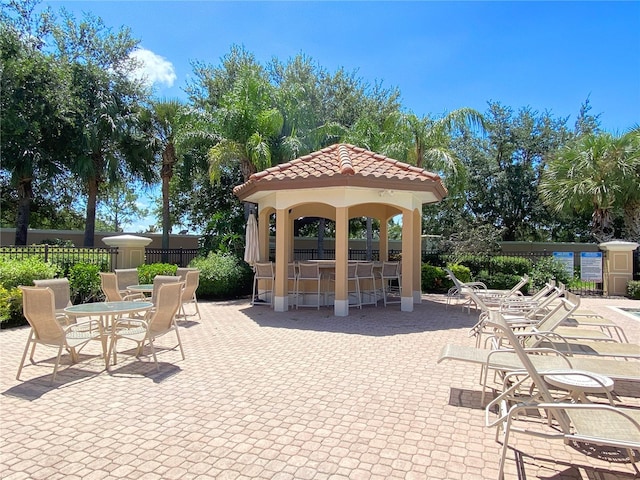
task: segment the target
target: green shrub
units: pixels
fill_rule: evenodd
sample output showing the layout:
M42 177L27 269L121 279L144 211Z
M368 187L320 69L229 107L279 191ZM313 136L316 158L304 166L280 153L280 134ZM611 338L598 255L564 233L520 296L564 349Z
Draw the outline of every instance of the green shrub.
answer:
M56 266L36 257L27 257L23 259L18 259L0 260L0 284L7 289L15 288L20 285L33 285L33 280L53 278L56 276L57 272Z
M69 271L69 277L72 303L84 303L95 300L101 295L101 285L99 273L100 269L98 265L86 263L79 263L72 266Z
M529 274L531 286L536 290L544 286L546 282L552 279L562 283L567 284L571 281L571 277L567 272L563 263L549 256L550 257L543 257L536 262Z
M142 284L149 284L153 283L153 278L157 275L175 275L177 270L177 266L172 264L164 263L153 263L155 264L143 265L138 266L138 272L141 285Z
M421 288L423 292L441 292L445 291L449 288L447 282L447 274L443 268L424 263L421 268Z
M487 275L481 275L475 279L484 283L488 289L509 290L521 281L523 275L515 275L504 273L496 273L491 275L483 271ZM524 294L528 293L529 283L527 283L519 290Z
M243 261L231 254L226 254L214 252L210 252L207 257L197 258L190 262L190 267L197 268L200 270L200 281L198 289L198 294L199 298L235 298L250 294L253 275L251 268Z
M515 283L520 280L520 278L531 270L532 264L530 260L522 257L498 256L490 258L489 268L493 275L500 274L512 275L518 278Z
M627 296L633 299L635 299L640 300L640 281L629 281L627 284Z
M454 264L446 266L454 275L457 279L464 283L467 283L471 281L472 277L470 268L464 265L458 264ZM453 281L447 278L446 283L447 289L454 285Z
M27 324L22 312L22 293L19 288L13 287L8 289L1 285L0 286L0 328L6 328Z

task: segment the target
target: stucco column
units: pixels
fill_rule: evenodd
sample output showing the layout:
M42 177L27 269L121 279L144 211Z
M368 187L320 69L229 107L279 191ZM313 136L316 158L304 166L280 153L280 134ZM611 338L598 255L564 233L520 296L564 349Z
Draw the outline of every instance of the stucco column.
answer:
M379 249L379 261L388 261L388 218L381 218L380 221Z
M269 261L269 210L263 210L259 212L258 219L259 245L260 262L265 262Z
M127 268L135 268L140 265L145 263L145 247L152 242L152 238L129 235L120 235L118 236L107 237L102 240L108 246L118 248L118 252L116 264L116 268L122 269Z
M413 212L410 210L403 210L402 223L402 270L403 274L402 278L401 301L401 311L413 312L414 270L414 251L413 247L414 239L414 223Z
M334 316L348 316L349 312L348 285L347 276L348 252L348 236L349 216L347 207L336 207L335 264L335 288L334 311Z
M276 212L276 239L274 297L273 305L276 312L284 312L288 310L288 267L291 236L291 223L288 213L288 209L278 209Z
M413 303L417 305L421 303L421 245L422 241L421 236L422 229L421 222L421 210L416 208L413 212L414 225L413 240L413 246L412 244L414 262L413 263Z
M626 295L626 289L627 283L633 279L633 251L640 245L634 242L618 241L611 241L599 244L600 249L605 252L603 270L603 285L604 295Z

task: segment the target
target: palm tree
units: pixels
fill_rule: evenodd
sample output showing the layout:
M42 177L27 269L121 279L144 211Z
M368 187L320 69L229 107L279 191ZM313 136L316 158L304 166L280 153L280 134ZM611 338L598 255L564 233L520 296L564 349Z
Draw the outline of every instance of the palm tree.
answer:
M616 209L623 209L628 212L626 221L632 223L626 227L628 231L639 231L632 212L640 202L640 155L639 128L635 129L619 137L606 133L584 135L572 143L559 150L553 159L549 161L542 175L539 191L543 201L550 209L557 213L592 213L592 233L598 241L609 241L614 235L613 221Z
M144 112L142 121L144 129L149 136L149 146L153 152L158 153L161 157L161 167L160 171L162 199L162 249L169 249L169 236L171 231L170 200L169 186L174 174L174 170L179 158L176 142L182 114L182 104L176 99L165 100L152 102L150 108Z
M451 149L451 139L457 128L464 127L484 132L484 120L482 115L474 109L463 108L453 111L438 119L434 119L428 116L421 118L411 113L404 116L405 128L410 138L411 145L407 157L408 161L418 167L433 170L444 174L446 186L450 188L460 188L464 186L467 171Z

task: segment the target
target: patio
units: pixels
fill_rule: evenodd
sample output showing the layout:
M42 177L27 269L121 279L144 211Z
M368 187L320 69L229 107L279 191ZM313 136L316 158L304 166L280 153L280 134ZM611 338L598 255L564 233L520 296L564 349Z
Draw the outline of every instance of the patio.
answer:
M67 369L69 356L65 354L55 387L48 387L54 350L40 347L36 350L37 365L26 364L19 382L14 377L28 334L28 327L0 331L0 426L0 468L2 479L91 479L110 478L143 479L234 478L277 479L495 479L499 452L494 430L485 427L476 367L454 362L436 363L443 344L474 345L467 333L478 317L457 307L446 308L444 296L426 294L412 312L400 312L400 307L368 307L350 312L349 317L335 317L332 309L276 312L266 306L250 306L249 301L199 302L202 320L181 322L186 361L180 360L179 351L160 351L161 372L144 356L143 363L123 354L109 376L99 356ZM630 464L611 464L585 455L561 443L517 435L512 439L519 452L510 451L506 467L507 478L549 479L635 479ZM619 322L634 343L640 341L638 322L605 306L639 306L638 300L583 298L582 305ZM624 403L640 407L640 386L625 383L620 391ZM80 354L99 354L99 345L90 345ZM172 346L172 339L162 337L158 344Z

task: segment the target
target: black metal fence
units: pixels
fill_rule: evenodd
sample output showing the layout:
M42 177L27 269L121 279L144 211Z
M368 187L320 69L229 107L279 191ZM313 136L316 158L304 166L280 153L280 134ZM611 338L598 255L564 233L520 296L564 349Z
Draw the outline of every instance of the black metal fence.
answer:
M46 245L14 246L6 246L0 247L0 254L1 258L22 259L33 257L39 258L43 261L58 265L63 270L77 263L89 263L99 265L102 269L113 270L117 264L117 257L118 251L117 247L70 247L44 244Z
M191 260L197 256L199 252L199 249L189 249L181 248L173 249L151 248L146 248L145 250L146 264L157 263L166 263L175 264L179 267L187 267Z
M1 258L21 259L32 257L37 257L44 261L58 265L63 271L70 266L77 263L89 263L99 265L102 270L113 271L117 265L118 247L71 247L46 245L14 246L8 246L0 247L0 254ZM175 264L179 267L186 267L198 254L199 250L180 248L175 249L145 248L145 263L148 264L161 262Z

